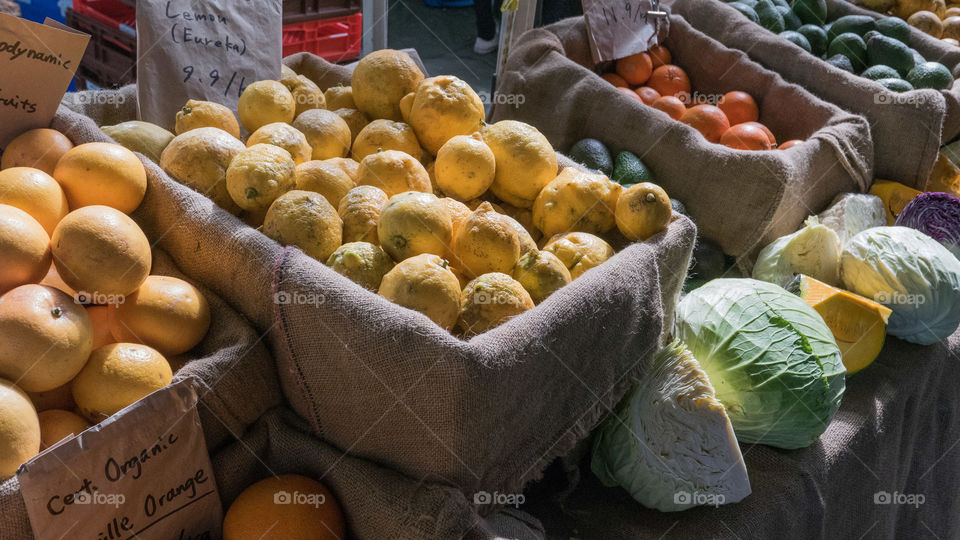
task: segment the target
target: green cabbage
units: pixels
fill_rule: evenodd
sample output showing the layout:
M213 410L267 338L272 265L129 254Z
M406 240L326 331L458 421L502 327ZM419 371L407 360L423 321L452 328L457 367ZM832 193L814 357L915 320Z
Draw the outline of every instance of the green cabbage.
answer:
M824 432L838 408L845 388L845 371L839 350L831 331L819 314L802 299L775 285L751 279L716 279L689 294L678 304L674 335L687 345L713 384L718 398L724 405L740 442L760 443L790 449L808 446Z
M836 232L830 228L820 223L816 216L810 216L806 221L804 227L792 234L781 237L765 247L758 256L753 272L752 278L783 286L792 280L797 274L804 274L831 285L839 285L839 270L841 242Z
M928 345L947 338L960 327L960 261L942 245L928 236L912 228L895 226L870 229L857 234L844 248L841 264L841 274L845 287L851 291L881 303L892 310L886 333L914 343Z
M680 342L674 342L657 354L647 374L596 432L591 467L601 482L608 486L622 486L642 505L662 511L677 511L700 505L715 505L738 502L751 493L745 464L729 420L708 379L688 350Z

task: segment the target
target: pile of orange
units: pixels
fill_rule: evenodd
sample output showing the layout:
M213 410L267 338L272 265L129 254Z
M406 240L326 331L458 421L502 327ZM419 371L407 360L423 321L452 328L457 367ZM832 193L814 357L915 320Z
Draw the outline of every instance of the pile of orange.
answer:
M613 72L604 73L600 76L626 95L646 105L662 111L673 119L689 125L701 133L708 141L741 150L756 150L787 149L803 141L793 140L778 144L774 134L765 126L759 122L759 106L751 95L742 91L728 92L716 100L717 105L699 103L693 98L690 78L682 68L672 63L672 56L669 50L660 44L645 51L616 60Z

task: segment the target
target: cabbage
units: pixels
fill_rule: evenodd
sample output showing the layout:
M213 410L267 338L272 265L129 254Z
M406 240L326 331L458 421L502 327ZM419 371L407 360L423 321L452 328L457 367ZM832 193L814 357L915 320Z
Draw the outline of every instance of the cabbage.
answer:
M916 229L944 245L956 257L960 258L960 200L949 193L924 193L918 196L905 206L896 221L896 225Z
M647 374L596 432L591 468L606 486L622 486L642 505L662 511L677 511L700 505L715 505L738 502L751 493L745 464L724 407L716 399L713 387L689 351L676 340L656 355Z
M882 199L874 195L854 193L843 193L836 197L830 207L819 215L820 223L836 232L841 246L858 233L870 228L887 225L886 210Z
M955 331L960 323L960 261L943 246L928 236L912 228L894 226L870 229L855 236L844 249L841 262L841 276L847 289L886 306L893 311L886 330L889 334L911 342L926 345L945 339Z
M783 286L789 282L798 274L804 274L831 285L839 285L839 266L841 243L835 231L819 223L817 216L811 216L805 221L805 226L795 233L779 238L764 248L759 255L753 271L753 278Z
M808 446L825 430L839 406L845 386L845 373L840 351L829 328L819 314L802 299L775 285L751 279L717 279L690 293L678 304L674 335L687 345L716 389L717 398L725 407L740 442L759 443L790 449Z

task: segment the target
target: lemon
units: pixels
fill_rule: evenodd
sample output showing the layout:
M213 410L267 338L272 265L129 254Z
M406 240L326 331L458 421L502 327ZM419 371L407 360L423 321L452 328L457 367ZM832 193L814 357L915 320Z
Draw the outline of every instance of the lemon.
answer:
M131 151L119 145L110 143L88 143L77 146L66 152L57 164L53 176L60 184L66 195L70 208L75 209L85 206L98 205L110 206L128 214L139 206L145 195L147 184L146 172L139 158Z
M581 232L574 232L551 237L542 250L552 253L560 259L569 271L574 280L588 270L600 265L614 255L614 250L607 242L592 234Z
M175 134L179 135L191 130L203 127L212 127L222 129L236 138L240 138L240 128L237 119L229 108L221 104L209 101L200 101L190 99L176 115Z
M51 260L50 238L39 222L21 209L0 203L0 294L21 285L39 282L47 274Z
M537 244L531 235L524 226L520 224L520 222L506 214L503 214L503 219L509 222L517 233L518 237L521 255L532 249L537 249Z
M233 201L226 186L226 172L233 158L246 147L243 143L223 130L216 128L197 128L174 138L161 154L160 167L176 180L189 187L209 197L222 208L234 214L239 213L240 209Z
M444 197L439 200L445 207L451 218L452 224L452 238L455 238L462 225L471 217L472 211L464 203L448 197Z
M326 161L313 160L302 164L296 167L295 176L295 189L315 192L323 195L330 204L336 208L342 199L355 185L354 180L339 167Z
M344 172L356 183L359 176L359 162L356 161L350 158L330 158L323 161L339 168Z
M328 110L349 109L354 109L359 110L353 98L352 86L345 86L339 85L331 87L324 91Z
M277 81L264 80L251 83L243 92L238 102L238 113L241 124L248 132L253 132L265 125L276 122L291 123L295 117L296 104L293 96L286 86Z
M304 134L290 125L282 123L272 123L261 127L248 138L246 145L250 147L258 144L268 144L286 149L294 161L298 165L311 159L313 151Z
M379 246L379 239L377 229L382 211L388 201L388 197L384 191L374 186L357 186L349 191L340 201L338 207L338 213L343 223L343 242L367 242Z
M491 272L510 273L520 256L520 242L517 232L507 216L497 213L489 203L482 203L460 228L451 248L456 258L456 266L465 272L471 278Z
M351 133L351 142L355 141L360 132L371 122L364 113L356 109L348 108L340 108L334 110L334 113L345 121L349 128Z
M375 292L379 287L384 275L393 268L394 264L389 255L381 247L365 242L351 242L343 245L336 250L327 261L327 265L340 274L350 279L361 286Z
M382 119L377 119L366 125L357 136L352 149L352 157L359 162L365 157L379 151L390 150L396 150L404 152L419 160L422 152L416 136L413 130L408 124Z
M254 212L268 208L276 198L294 187L295 162L287 151L282 148L269 144L255 144L237 154L227 171L226 178L227 187L233 201L244 210Z
M285 82L289 79L295 78L298 74L292 69L284 64L281 64L281 82Z
M226 513L223 524L223 540L339 540L347 536L344 516L334 495L323 485L309 478L298 475L281 475L266 478L245 489L233 502Z
M530 295L534 303L538 304L555 292L572 281L572 276L564 263L551 252L532 249L527 251L522 255L513 269L512 277L517 280Z
M583 172L569 166L544 188L536 199L533 208L533 222L544 235L549 237L558 234L574 231L586 232L596 234L610 231L615 225L614 211L623 188L603 175Z
M211 315L208 302L203 294L191 284L178 278L165 276L149 276L136 292L126 297L124 302L108 308L110 332L117 342L140 343L153 348L165 356L175 356L186 352L198 345L207 333L211 323Z
M262 229L265 234L282 245L292 245L298 247L308 255L324 263L342 242L342 221L337 212L323 196L317 193L299 190L292 190L277 198L269 208L265 217Z
M482 128L485 114L483 104L480 98L466 82L454 76L445 75L425 79L419 84L411 97L406 98L409 105L409 111L404 117L411 125L424 148L435 155L445 143L454 136L471 134Z
M500 205L500 212L509 216L521 224L528 233L534 242L538 242L542 238L542 234L533 223L533 212L529 209L516 207L506 203Z
M371 119L379 119L402 120L399 104L401 99L409 93L415 90L424 77L422 72L410 56L403 52L390 49L382 49L371 53L361 59L356 65L351 78L352 96L357 108L363 112Z
M466 201L479 197L488 191L494 180L496 165L495 157L478 132L470 136L458 135L448 140L439 150L434 167L437 185L445 195L461 201Z
M87 429L92 426L86 419L68 410L52 409L37 413L40 427L41 439L41 450L51 447L66 438L78 435Z
M444 329L450 330L457 321L460 308L460 284L455 274L449 269L446 261L437 255L424 253L402 261L383 277L378 294L399 305L422 313Z
M641 183L628 187L619 197L615 210L616 226L624 236L633 241L643 241L653 235L665 230L672 216L672 208L669 197L661 187L651 183Z
M408 154L397 150L387 150L366 156L360 163L357 185L371 185L382 189L388 196L392 196L409 191L417 191L427 193L432 193L429 176L422 164L417 160Z
M104 346L92 352L86 364L73 382L72 391L80 413L90 421L96 423L114 414L155 391L166 387L172 381L172 370L166 359L157 351L145 345L126 343L118 343Z
M22 463L34 457L40 449L41 435L39 420L36 412L28 396L19 388L10 381L0 379L0 480L13 476Z
M382 211L378 227L378 236L382 247L394 260L399 261L418 255L426 253L442 256L446 254L452 235L452 222L443 205L434 194L418 192L406 192L391 197Z
M522 285L507 274L496 272L481 275L469 282L461 294L461 307L456 327L467 337L479 334L503 324L513 317L533 308L534 302Z
M491 190L498 198L516 207L531 208L539 192L556 177L558 170L556 154L548 140L534 127L518 121L504 120L485 127L482 131L483 140L493 152L496 160L496 171Z
M311 80L305 76L301 75L297 75L294 77L285 79L281 81L287 88L293 97L295 105L294 117L298 116L307 110L316 109L322 109L326 107L326 102L323 91Z
M350 129L346 122L335 113L331 111L322 109L311 109L298 116L292 125L305 135L308 143L312 149L312 158L316 160L322 160L339 157L346 157L350 150L352 138Z

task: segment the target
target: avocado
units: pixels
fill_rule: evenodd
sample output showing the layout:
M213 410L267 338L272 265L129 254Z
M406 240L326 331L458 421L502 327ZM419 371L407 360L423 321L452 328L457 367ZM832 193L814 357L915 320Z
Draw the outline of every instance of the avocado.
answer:
M733 2L741 3L749 7L753 10L758 2L758 0L732 0L734 1L728 3L735 3Z
M868 42L872 37L877 36L882 36L882 34L876 30L870 30L862 36L862 39L866 42Z
M897 17L887 17L877 21L876 25L879 32L889 37L896 39L904 44L909 45L910 39L910 25L905 21Z
M783 17L770 0L759 0L755 10L759 20L759 24L770 31L778 34L785 30L785 26Z
M627 151L621 151L616 157L613 168L612 180L624 186L629 186L634 184L646 182L655 183L654 177L650 171L640 159L632 153Z
M571 159L591 169L598 170L607 175L611 174L613 170L613 161L610 152L604 144L596 139L588 138L584 138L574 144L570 149L568 154Z
M875 65L869 67L860 74L863 77L875 81L888 78L899 78L898 72L894 69L888 66L882 65Z
M826 20L827 14L827 6L825 0L793 0L791 7L794 12L804 24L808 24L822 26Z
M805 36L796 31L788 30L779 34L779 36L791 42L807 51L812 53L812 49L811 45Z
M789 7L779 5L774 6L783 18L785 30L796 30L803 24L792 11Z
M834 20L828 31L828 41L832 42L838 36L845 33L853 33L861 37L867 32L876 28L875 20L872 17L864 15L847 15Z
M821 57L825 54L828 44L826 31L820 27L812 24L804 24L797 31L805 37L810 45L812 54Z
M739 1L735 2L732 2L727 5L739 11L743 15L750 20L755 23L759 23L759 19L757 13L749 6Z
M846 56L850 61L853 71L858 73L866 67L867 51L866 44L857 34L848 32L840 35L833 39L828 46L827 57L833 57L838 54Z
M867 42L867 58L869 65L885 65L896 69L902 79L914 67L915 61L909 47L908 47L898 40L879 34L871 37Z
M907 75L906 79L914 88L918 89L925 88L939 90L950 89L953 85L954 79L949 69L945 66L937 62L925 62L914 66Z
M848 57L842 54L835 54L835 55L828 57L825 61L830 64L839 69L846 71L850 73L855 74L855 72L852 64Z
M927 61L925 57L917 51L916 50L911 48L910 50L912 55L914 58L915 64L919 64L924 63Z
M902 79L896 78L886 78L875 81L893 92L906 92L914 89L910 83Z
M775 6L790 7L789 2L786 0L771 0Z

